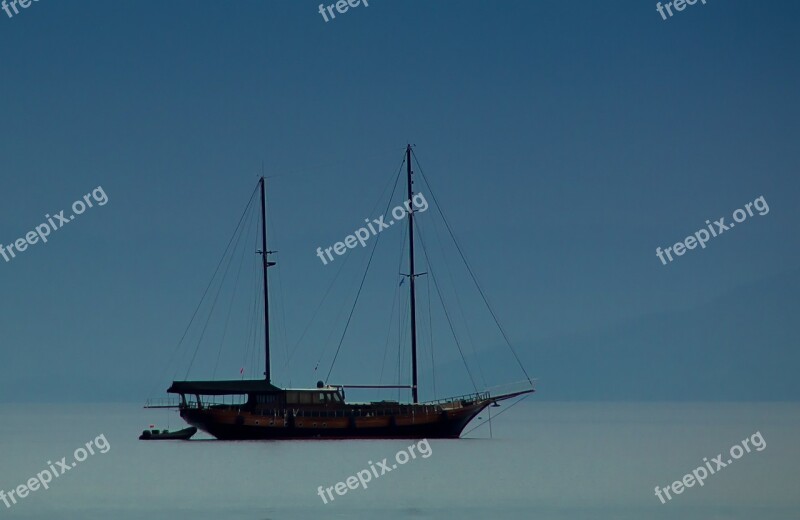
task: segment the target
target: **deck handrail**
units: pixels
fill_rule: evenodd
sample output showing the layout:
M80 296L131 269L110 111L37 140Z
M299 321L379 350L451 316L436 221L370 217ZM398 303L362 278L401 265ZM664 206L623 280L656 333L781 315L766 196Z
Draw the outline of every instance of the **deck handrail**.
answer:
M248 410L249 413L263 417L286 417L290 415L294 417L313 418L348 417L382 417L400 414L431 413L437 413L442 410L435 404L421 403L416 405L408 404L402 404L395 407L377 408L355 408L348 410L310 410L286 408L260 409ZM227 409L240 411L242 407L235 405L215 405L207 406L203 402L201 407L195 400L187 400L185 407L196 409L204 408Z
M427 401L419 404L426 405L434 405L460 401L467 400L473 401L476 400L486 399L490 398L489 392L474 392L476 393L465 394L453 397L442 399Z
M180 400L176 397L166 397L162 398L147 399L144 408L179 408Z

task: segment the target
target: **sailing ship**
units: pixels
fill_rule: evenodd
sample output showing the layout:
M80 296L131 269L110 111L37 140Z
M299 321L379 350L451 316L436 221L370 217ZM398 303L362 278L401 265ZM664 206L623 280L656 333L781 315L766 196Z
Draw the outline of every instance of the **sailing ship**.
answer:
M273 384L271 374L269 283L268 268L276 264L269 259L267 239L265 181L262 175L257 188L260 192L261 267L263 271L264 379L213 381L173 381L167 392L178 397L177 404L147 404L148 408L177 407L181 417L189 424L221 440L250 440L394 438L409 439L432 438L459 438L466 426L484 409L499 402L534 392L534 382L520 365L527 378L520 388L504 392L481 391L433 401L419 402L417 339L416 279L423 274L416 271L414 241L414 207L408 208L408 280L409 302L411 383L407 385L335 385L320 380L314 388L281 388ZM352 404L346 400L346 390L352 388L389 388L410 390L411 402L379 401ZM407 145L405 152L406 180L408 200L413 200L412 145ZM243 402L224 404L226 397L243 396ZM221 396L223 404L216 403Z

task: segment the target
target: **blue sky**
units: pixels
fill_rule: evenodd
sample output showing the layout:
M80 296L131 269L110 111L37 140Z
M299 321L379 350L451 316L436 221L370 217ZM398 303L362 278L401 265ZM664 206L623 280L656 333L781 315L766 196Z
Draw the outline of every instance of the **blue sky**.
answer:
M0 244L9 244L100 185L109 199L10 262L0 261L0 401L137 400L170 382L158 377L190 317L263 167L269 181L272 244L278 251L286 339L275 339L277 353L294 345L337 271L321 264L314 251L344 238L371 214L410 141L499 317L531 374L541 379L539 399L610 400L797 400L792 369L797 363L798 228L800 92L796 3L707 0L662 21L653 2L457 2L373 1L325 23L313 1L58 2L41 0L11 19L0 12ZM366 324L345 344L335 377L360 383L380 371L398 255L388 247L387 290L368 290L357 315ZM352 286L344 285L277 382L306 386L316 382L315 364ZM655 257L655 247L665 248L763 195L771 209L665 266ZM520 379L516 365L483 322L477 323L473 367L482 366L492 383ZM458 354L441 346L440 387L466 391ZM238 378L239 346L230 344L230 362L219 376ZM400 246L402 231L391 229L382 240ZM358 248L347 253L363 263L369 252ZM213 361L215 348L198 354Z

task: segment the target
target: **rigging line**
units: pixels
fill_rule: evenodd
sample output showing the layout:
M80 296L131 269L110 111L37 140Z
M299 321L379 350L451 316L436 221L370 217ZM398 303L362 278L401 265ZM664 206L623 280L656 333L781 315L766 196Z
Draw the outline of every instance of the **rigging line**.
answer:
M247 334L244 344L244 355L242 361L242 367L240 371L241 379L245 378L244 368L249 366L251 343L251 338L255 333L255 320L257 319L256 308L259 297L259 291L254 291L252 300L250 302L247 324L246 326ZM259 276L258 267L258 262L253 262L253 280L252 287L257 289L259 284L263 281L261 276ZM254 233L255 239L254 250L258 250L258 233Z
M253 285L255 288L253 300L253 313L250 322L250 329L252 333L248 332L248 342L243 367L247 367L247 373L251 379L256 378L256 357L259 351L258 346L261 329L263 310L263 299L259 297L263 292L263 273L259 271L259 262L254 262L254 281ZM257 232L256 237L255 247L258 247L259 238ZM243 379L246 371L242 371Z
M406 325L410 320L410 310L408 304L410 300L410 292L404 292L403 297L403 305L401 311L398 316L398 348L397 371L397 381L399 385L403 379L403 367L406 365L403 362L405 350L404 347L406 344L406 338L410 333ZM401 401L403 389L398 388L398 401Z
M319 346L319 355L316 363L315 363L313 371L316 376L319 367L327 350L327 347L331 344L331 340L335 335L337 331L334 324L341 322L347 310L344 305L339 305L335 318L328 334L324 342L321 342ZM349 286L354 284L355 280L351 283L347 284ZM348 260L345 257L345 262ZM319 303L322 305L323 301ZM356 272L353 274L357 274L357 270Z
M389 325L386 338L382 361L380 365L381 367L378 384L383 385L383 377L385 369L385 365L390 343L392 328L392 318L399 299L399 287L398 285L392 298L392 306L389 315L389 319L388 321Z
M425 244L424 238L420 232L420 240L428 269L428 274L433 281L449 326L461 357L470 379L476 392L478 392L478 389L471 371L463 353L461 346L454 329L450 316L443 298L436 278L434 274L434 270L427 253L427 248Z
M251 353L250 373L252 379L257 379L257 359L259 352L258 344L263 344L263 334L265 331L265 326L263 320L255 320L255 326L253 338L253 347ZM257 311L259 315L263 315L264 304L263 299L259 298L257 304Z
M491 407L490 405L487 409L488 415L488 420L490 435L490 439L493 439L492 416L491 418Z
M389 199L391 205L391 200L396 189L397 182L402 171L402 169L405 164L406 158L404 153L400 162L397 173L394 178L394 182L391 183L393 177L389 177L389 180L381 192L377 200L370 213L370 214L374 214L380 205L386 192L387 192L390 186L393 186L393 189L390 195ZM386 215L386 211L388 211L388 204L387 207L382 215Z
M186 373L186 377L187 379L196 357L208 326L211 320L217 302L233 260L235 249L234 245L234 251L231 252L221 280L209 310L208 316L201 332L198 342ZM242 233L239 233L240 238Z
M336 332L336 328L332 326L329 333L324 342L320 346L318 359L314 367L314 374L318 370L326 351L328 346L331 342L331 340L334 336ZM346 307L340 304L338 312L333 322L335 324L340 322L346 311Z
M363 276L347 321L341 337L329 371L326 377L326 381L328 380L333 369L348 329L351 320L359 299L361 292L372 262L376 248L381 238L381 234L376 234L375 241ZM393 188L386 206L383 213L385 215L389 209L395 192L405 159L404 159L398 169Z
M430 346L432 374L432 383L434 399L438 398L436 387L436 378L434 352L434 340L433 329L432 314L431 301L430 282L426 282L427 295L427 299L430 339Z
M530 394L526 394L503 410L495 415L494 419L495 419L518 404L523 401L530 396ZM485 420L466 432L461 434L462 436L467 435L476 429L490 421L489 420Z
M430 183L422 170L420 163L413 149L411 150L415 161L433 199L435 204L456 247L465 265L483 300L519 366L526 377L529 383L533 384L531 379L509 339L499 320L491 307L485 294L471 268L450 226L434 193Z
M389 198L389 204L391 204L391 200L395 191L396 191L397 182L402 171L402 169L405 164L405 152L401 161L398 167L398 171L394 178L394 182L391 183L393 177L390 177L386 185L381 192L380 195L372 209L371 214L374 214L380 205L381 201L386 192L391 185L393 188ZM385 208L383 215L385 215L389 205Z
M373 259L376 248L380 238L380 235L378 235L372 249L364 274L362 278L352 307L347 320L338 345L328 373L325 379L327 382L333 369L351 321L367 276Z
M435 365L433 353L433 326L431 314L430 282L426 280L427 305L428 315L428 330L430 333L430 342L425 344L426 338L423 332L419 334L421 349L421 355L420 359L422 359L427 351L426 349L430 349L431 361L431 374L426 373L431 379L432 386L434 390L434 395L436 394L435 373ZM415 221L414 224L420 240L424 242L424 238L420 221ZM429 267L427 264L425 268Z
M436 240L442 253L444 268L453 289L453 294L455 298L457 308L462 318L466 332L467 341L476 360L480 361L469 324L470 322L466 317L464 310L453 275L449 264L447 255L444 254L444 250L442 246L443 242L439 234L435 219L430 219ZM480 362L477 363L478 373L485 389L487 387L486 380ZM420 228L420 235L422 233Z
M289 350L287 338L286 317L286 309L285 307L282 277L282 270L279 262L276 265L276 274L279 298L278 299L280 305L283 339L285 354L285 371L286 375L289 379L288 386L291 387L291 376L290 367L288 359L289 355Z
M319 355L317 361L314 366L314 374L316 374L329 345L330 345L332 339L335 335L337 331L335 327L335 324L340 322L345 314L347 309L344 305L339 305L337 314L333 322L334 326L331 326L330 331L324 342L321 343L319 349ZM353 285L355 280L351 283L347 286ZM356 270L354 274L359 273ZM345 257L345 262L348 260Z
M212 374L212 380L214 379L218 366L227 332L230 319L243 265L246 251L246 247L242 247L242 252L232 293L228 311L221 339L217 357ZM251 211L245 223L242 233L240 233L234 245L234 251L236 250L242 237L248 235L252 221L253 221L252 216L254 212Z
M399 295L400 285L395 285L394 290L394 294L392 300L392 307L389 315L387 337L386 339L384 353L381 365L381 370L379 378L379 384L382 384L386 360L389 348L392 329L392 318L394 315L394 310L399 299ZM400 273L404 252L405 242L407 234L407 228L404 227L403 239L401 245L398 263L398 273Z
M311 327L318 313L328 296L340 274L344 270L344 266L350 258L349 254L340 265L334 278L323 297L320 301L303 333L294 348L291 357L295 354L303 338ZM321 346L320 354L318 360L315 365L314 371L316 371L323 357L327 346L336 329L331 328L331 332L326 340ZM388 188L393 184L387 183L381 192L370 214L374 214ZM401 162L398 168L398 172L394 178L394 182L395 190L399 175L405 162L405 153ZM344 310L342 306L336 321L338 321L339 317ZM388 181L393 181L391 176Z
M164 373L172 362L176 354L178 349L183 342L209 290L223 261L240 225L252 203L254 197L257 191L258 185L256 185L246 206L240 218L235 230L228 243L221 258L216 267L211 279L202 296L200 301L195 309L189 322L181 338L173 351L169 361L160 374L159 379L163 377ZM176 367L173 377L174 380L180 368Z
M252 340L251 358L249 363L251 378L257 379L258 363L257 359L259 356L260 350L259 346L265 344L263 332L265 325L264 320L259 318L264 315L264 300L261 296L263 293L263 270L260 277L259 275L258 262L253 262L256 266L255 270L256 274L256 291L255 295L256 314L253 324L254 328ZM256 244L259 243L259 234L257 231L256 238Z
M336 273L332 281L329 285L323 297L320 301L307 325L294 347L289 357L289 361L293 358L302 341L311 327L318 313L331 291L335 283L351 255L346 255L342 263L340 263Z
M277 285L278 289L278 300L282 327L284 350L285 348L285 372L289 378L289 386L291 386L291 380L289 360L289 349L287 336L285 303L284 299L282 265L281 261L275 263ZM269 193L267 190L266 195L266 206L268 215L267 222L267 227L271 237L271 244L280 244L280 240L276 239L277 234L275 231L276 226L273 223L273 219L270 215L271 207L269 203Z

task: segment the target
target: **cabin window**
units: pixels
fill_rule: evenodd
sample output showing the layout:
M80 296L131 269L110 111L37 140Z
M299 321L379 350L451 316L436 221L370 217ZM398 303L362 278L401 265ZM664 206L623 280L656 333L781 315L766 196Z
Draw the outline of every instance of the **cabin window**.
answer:
M290 391L286 393L287 403L292 404L311 404L314 396L314 392L302 391Z
M274 394L256 394L256 404L273 404L277 402L277 396Z
M287 391L285 394L286 404L315 404L342 403L342 395L338 392L294 391ZM275 394L257 395L255 397L257 404L270 404L279 402L279 396Z

